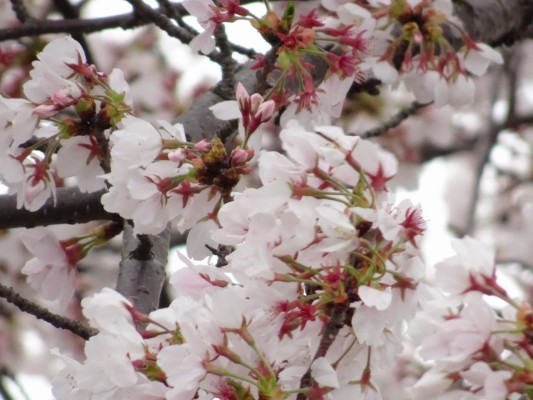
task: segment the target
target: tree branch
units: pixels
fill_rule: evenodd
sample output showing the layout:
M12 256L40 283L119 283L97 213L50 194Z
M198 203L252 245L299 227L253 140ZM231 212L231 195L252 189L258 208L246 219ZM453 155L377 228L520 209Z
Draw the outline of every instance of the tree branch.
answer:
M174 25L169 17L165 14L165 10L160 8L155 10L143 2L143 0L125 0L133 6L136 13L149 20L159 27L160 29L164 31L170 36L178 39L183 43L188 44L194 37L186 30Z
M498 46L503 44L510 45L516 42L524 39L533 37L533 3L529 0L453 0L454 10L457 15L462 21L465 28L470 35L476 40L482 41L494 46Z
M349 308L349 302L334 304L332 307L330 316L328 321L324 326L319 345L307 371L301 378L299 388L302 389L311 388L313 381L311 374L311 364L317 359L321 357L325 357L329 349L335 340L339 332L345 324L346 315ZM297 395L296 400L304 400L311 399L308 393L301 392Z
M82 193L76 188L59 188L57 191L57 199L56 203L50 198L43 207L36 211L29 211L25 209L17 209L16 204L16 195L0 195L0 229L5 229L19 227L31 228L32 227L66 223L67 224L83 223L95 220L121 220L120 216L108 212L103 208L100 198L106 192L103 190L92 193Z
M131 301L138 311L147 314L158 308L163 284L166 277L166 268L170 237L170 225L159 235L135 235L131 224L125 224L123 238L123 244L122 257L116 290Z
M17 18L21 23L31 23L35 21L28 11L25 5L24 4L23 0L10 0L13 11L14 11Z
M24 37L36 36L55 33L71 33L69 34L98 32L107 29L116 28L129 29L148 24L151 21L134 13L129 13L108 17L85 19L49 20L36 21L34 24L25 24L15 27L0 29L0 41L20 39Z
M419 103L415 101L411 106L398 112L387 121L381 125L377 127L367 131L359 135L360 136L365 139L376 137L384 134L391 129L396 127L399 125L410 116L416 114L416 112L423 108L432 104L432 102L428 103ZM358 135L357 133L351 133L348 135Z
M215 36L216 44L221 51L215 60L220 66L222 71L222 79L218 84L215 90L222 91L222 97L233 96L236 81L235 80L235 72L237 65L236 61L232 58L232 49L228 40L224 26L221 24L215 32Z
M86 340L98 333L98 331L85 325L81 321L73 320L68 318L51 312L47 309L38 305L16 293L13 289L0 284L0 297L6 299L9 303L13 304L21 310L33 315L37 318L45 321L57 328L65 329Z

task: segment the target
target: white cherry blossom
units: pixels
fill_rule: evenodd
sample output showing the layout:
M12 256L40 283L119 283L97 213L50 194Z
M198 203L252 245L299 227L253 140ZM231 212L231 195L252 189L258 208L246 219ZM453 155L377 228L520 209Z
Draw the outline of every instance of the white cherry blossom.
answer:
M76 265L71 263L74 261L69 255L53 233L44 228L36 228L22 233L21 238L26 247L35 257L28 261L23 267L21 272L27 275L27 282L44 298L51 301L56 301L58 305L61 309L65 309L68 305L74 294L76 287Z

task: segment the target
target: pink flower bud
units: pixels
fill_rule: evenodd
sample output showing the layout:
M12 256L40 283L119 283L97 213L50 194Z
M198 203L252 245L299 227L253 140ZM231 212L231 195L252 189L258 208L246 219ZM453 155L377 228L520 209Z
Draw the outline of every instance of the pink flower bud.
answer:
M34 109L33 113L39 117L42 118L49 118L54 116L57 115L60 109L55 105L51 104L41 104Z
M64 108L65 107L76 104L79 100L74 98L69 94L59 91L57 92L53 93L51 97L50 98L53 103L54 104L58 105Z
M186 156L183 150L184 149L177 149L168 153L168 159L176 163L179 163L186 159Z
M253 93L250 98L251 108L251 112L256 113L259 108L263 102L264 101L262 96L260 94L256 93Z
M241 148L237 148L232 152L231 157L231 165L234 166L238 166L243 165L253 157L254 153L255 152L251 149L246 150Z
M249 95L242 83L238 82L236 86L236 97L240 104L243 100L244 101L249 98Z
M269 100L265 102L259 107L257 115L255 116L259 116L261 120L261 122L265 122L271 119L274 113L276 108L276 104L273 100Z
M205 139L202 140L194 145L195 149L203 153L210 151L212 147L212 144L208 141Z

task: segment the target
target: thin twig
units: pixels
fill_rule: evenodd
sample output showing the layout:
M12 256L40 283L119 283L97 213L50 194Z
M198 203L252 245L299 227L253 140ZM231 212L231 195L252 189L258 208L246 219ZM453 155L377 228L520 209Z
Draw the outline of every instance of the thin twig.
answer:
M423 103L413 102L410 107L407 108L400 111L383 124L377 127L367 131L361 134L353 133L348 134L351 135L357 135L365 139L376 137L384 134L391 129L396 127L409 117L413 115L418 111L423 108L433 103Z
M165 15L164 10L160 9L153 9L141 0L127 0L134 8L138 14L150 20L161 29L171 36L179 40L183 43L188 44L194 37L187 31L173 24L171 19Z
M5 298L9 303L13 304L22 311L29 313L37 318L45 321L57 328L65 329L86 340L98 333L96 329L87 326L81 322L51 312L47 309L19 295L11 288L0 284L0 297Z

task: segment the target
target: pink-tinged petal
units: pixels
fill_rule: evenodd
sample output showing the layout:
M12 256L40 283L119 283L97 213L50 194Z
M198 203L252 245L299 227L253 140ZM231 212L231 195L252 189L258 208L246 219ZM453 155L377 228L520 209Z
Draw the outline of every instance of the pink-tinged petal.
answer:
M270 100L265 102L260 105L257 113L261 116L261 121L263 122L267 121L273 116L276 106L274 100Z
M455 82L450 85L450 104L456 106L460 106L467 105L472 103L474 99L475 87L473 80L468 77L464 75L459 75Z
M308 170L315 168L318 162L318 156L314 147L310 142L311 133L307 131L295 120L290 120L280 134L283 148L287 153L290 158L294 160Z
M188 234L186 246L187 250L187 255L191 258L199 261L204 259L213 255L212 251L205 245L208 245L213 248L217 248L217 243L210 238L212 234L218 227L212 219L195 224Z
M243 84L240 82L238 82L236 86L236 100L240 102L245 100L249 98L249 95Z

